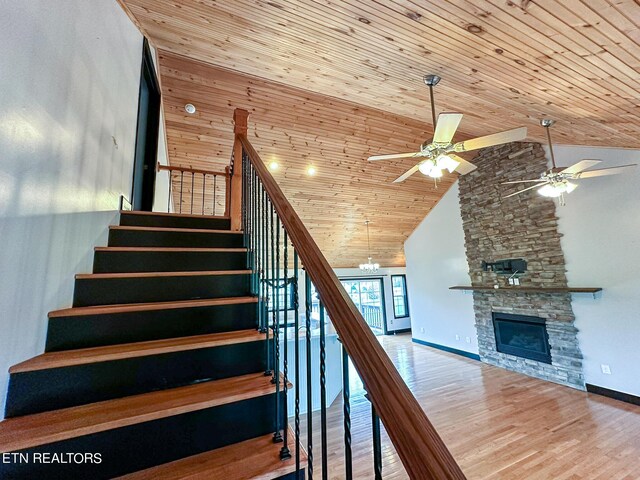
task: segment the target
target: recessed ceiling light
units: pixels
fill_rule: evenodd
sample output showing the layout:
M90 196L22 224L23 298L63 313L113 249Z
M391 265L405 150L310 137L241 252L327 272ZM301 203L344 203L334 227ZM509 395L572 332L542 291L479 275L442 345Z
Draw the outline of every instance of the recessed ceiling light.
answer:
M316 174L317 173L317 169L312 165L310 165L307 167L307 171L306 171L309 176L312 176Z
M278 162L274 160L275 161L271 161L268 166L271 171L276 171L279 167L279 166Z
M187 113L189 114L193 114L196 112L196 108L193 104L189 103L187 104L186 104L184 108Z

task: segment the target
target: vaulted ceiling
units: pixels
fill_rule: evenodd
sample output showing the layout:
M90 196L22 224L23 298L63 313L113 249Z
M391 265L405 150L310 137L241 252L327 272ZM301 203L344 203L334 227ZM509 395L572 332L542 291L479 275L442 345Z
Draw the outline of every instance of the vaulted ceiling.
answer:
M340 212L352 211L350 220L314 222L309 210L302 216L335 266L353 265L362 261L362 238L353 232L367 212L380 211L378 235L389 240L378 253L384 264L402 264L402 241L446 189L435 191L427 178L410 179L405 188L386 184L411 163L366 164L366 155L413 149L430 134L429 94L421 79L425 73L437 73L444 79L436 89L436 109L464 112L460 137L481 135L523 125L529 127L530 139L544 141L538 122L543 116L557 119L553 138L559 143L640 148L640 7L634 0L413 0L364 1L360 0L119 0L154 46L160 49L167 63L161 67L166 109L178 108L191 98L186 93L194 68L203 74L205 67L177 58L175 54L248 75L231 78L235 74L216 69L199 76L200 91L228 102L205 113L211 127L229 127L229 108L247 106L254 109L255 143L262 155L281 155L287 167L279 180L297 208L314 204L316 212L338 206ZM228 159L230 136L188 119L176 110L166 116L174 133L169 139L173 162L184 162L188 152L176 140L181 123L184 138L203 142ZM337 175L312 183L299 173L310 158L321 158ZM399 210L405 212L396 234L391 220ZM336 252L355 245L350 261ZM230 88L236 80L245 90ZM196 160L192 151L186 164ZM322 146L312 142L322 137Z

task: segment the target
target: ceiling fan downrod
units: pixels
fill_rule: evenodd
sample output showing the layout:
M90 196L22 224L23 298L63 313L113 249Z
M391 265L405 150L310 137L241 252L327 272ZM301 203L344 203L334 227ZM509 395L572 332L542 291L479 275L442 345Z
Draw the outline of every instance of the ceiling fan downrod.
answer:
M437 85L442 78L437 75L433 74L429 74L424 76L424 83L429 87L431 108L432 112L432 122L434 130L435 131L437 119L436 118L435 105L433 87Z
M542 119L540 123L545 129L546 131L548 142L550 154L552 162L552 168L556 170L556 166L552 143L550 131L550 127L556 122L550 119Z

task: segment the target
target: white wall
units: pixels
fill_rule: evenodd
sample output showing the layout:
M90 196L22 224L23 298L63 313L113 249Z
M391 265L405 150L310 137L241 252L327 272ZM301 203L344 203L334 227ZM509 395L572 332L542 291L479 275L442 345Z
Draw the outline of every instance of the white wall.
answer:
M464 234L458 196L458 186L457 181L447 192L436 206L408 238L405 243L406 267L412 331L413 338L477 354L478 350L472 295L449 290L450 285L468 285L470 281L464 243Z
M566 197L566 206L558 206L559 230L563 233L562 244L566 261L568 282L572 286L603 287L603 293L595 300L590 295L572 295L572 301L584 362L585 379L588 383L640 396L640 377L638 370L640 357L640 166L626 174L575 181L581 186ZM602 164L594 168L603 168L640 162L640 151L636 150L560 146L553 148L559 166L568 166L582 159L603 159ZM602 373L601 364L609 365L612 373L608 376Z
M43 352L48 311L70 305L74 273L91 271L93 245L106 243L106 226L115 220L120 195L130 196L142 46L142 36L114 0L29 0L0 3L0 149L0 236L4 248L0 263L0 416L4 409L9 366Z
M359 268L346 268L334 269L334 271L340 279L347 278L382 278L383 282L387 332L392 333L393 331L411 328L411 316L403 318L394 318L393 297L391 279L391 275L406 273L406 268L395 267L393 268L380 268L376 274L369 275L363 274ZM412 312L410 307L409 311L410 316Z

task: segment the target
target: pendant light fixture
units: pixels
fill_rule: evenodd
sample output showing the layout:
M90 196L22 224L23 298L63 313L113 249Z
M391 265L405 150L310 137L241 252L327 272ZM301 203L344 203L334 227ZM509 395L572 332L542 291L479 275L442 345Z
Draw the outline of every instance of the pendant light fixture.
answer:
M366 273L375 273L380 267L378 263L373 263L372 260L370 247L369 220L366 220L365 223L367 231L368 253L368 262L364 264L359 265L360 270Z

